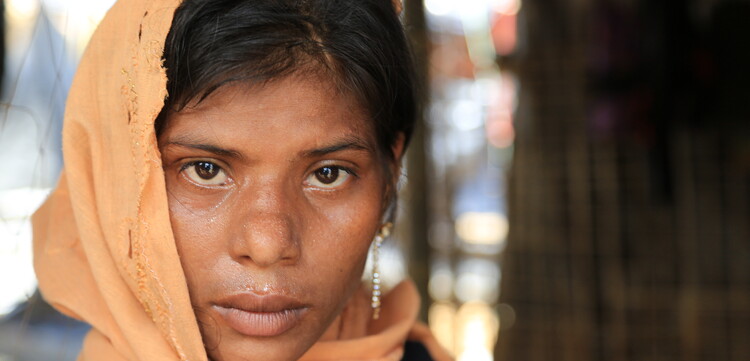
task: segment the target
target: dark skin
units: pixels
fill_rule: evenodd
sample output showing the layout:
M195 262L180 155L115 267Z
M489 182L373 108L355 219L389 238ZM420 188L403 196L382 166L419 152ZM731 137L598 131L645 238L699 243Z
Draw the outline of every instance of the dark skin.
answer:
M209 357L217 361L254 360L296 360L320 338L359 286L370 243L382 224L385 194L393 184L402 150L402 140L392 147L394 159L381 154L370 119L353 98L340 93L322 79L293 76L260 86L227 85L197 105L169 115L159 142L165 172L172 226L191 297ZM236 294L250 294L254 297L279 296L295 302L294 321L279 329L272 321L263 327L247 323L273 335L248 335L238 331L221 313L220 300Z

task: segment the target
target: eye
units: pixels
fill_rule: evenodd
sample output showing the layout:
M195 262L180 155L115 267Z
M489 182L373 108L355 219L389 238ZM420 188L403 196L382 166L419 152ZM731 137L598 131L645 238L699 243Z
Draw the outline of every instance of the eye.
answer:
M325 166L314 171L308 178L307 182L314 187L332 189L340 186L348 180L351 174L348 170L335 166Z
M226 185L228 180L227 174L221 167L214 163L206 161L197 161L186 164L183 168L184 176L190 180L200 185L211 186L217 186Z

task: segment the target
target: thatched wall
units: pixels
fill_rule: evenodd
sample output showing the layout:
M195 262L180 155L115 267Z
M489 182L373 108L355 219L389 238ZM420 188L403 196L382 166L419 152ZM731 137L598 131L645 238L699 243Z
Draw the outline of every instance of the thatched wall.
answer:
M712 1L675 2L651 1L532 0L523 2L524 43L519 52L520 104L516 120L517 138L509 191L511 232L503 260L501 299L515 310L515 325L502 331L495 355L498 360L612 361L623 360L750 360L750 110L750 7L748 3Z

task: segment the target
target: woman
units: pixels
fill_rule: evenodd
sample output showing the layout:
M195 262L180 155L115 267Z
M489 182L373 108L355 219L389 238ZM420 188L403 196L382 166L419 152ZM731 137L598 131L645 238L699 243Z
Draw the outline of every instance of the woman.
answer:
M377 273L373 274L373 289L363 288L360 281L370 245L375 239L375 250L388 234L401 158L410 136L416 111L410 59L394 6L387 0L249 0L243 1L197 0L123 0L115 4L96 31L83 58L68 99L63 137L65 169L57 188L34 218L35 264L43 296L61 312L92 324L79 359L84 360L395 360L412 357L447 358L423 326L415 325L419 299L412 284L403 282L381 298ZM422 355L412 354L409 338L419 341Z

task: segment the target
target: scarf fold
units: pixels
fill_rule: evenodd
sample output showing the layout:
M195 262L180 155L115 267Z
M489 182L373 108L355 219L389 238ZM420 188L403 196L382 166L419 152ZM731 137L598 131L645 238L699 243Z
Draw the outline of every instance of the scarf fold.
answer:
M45 299L64 314L91 324L92 329L86 337L79 360L149 361L176 360L205 361L207 357L189 296L171 228L164 177L154 129L154 122L163 105L166 94L166 77L161 58L165 39L179 0L120 0L110 10L97 28L82 58L67 100L63 132L64 169L56 189L33 217L34 245L34 262L40 289ZM367 303L355 297L324 338L303 356L303 360L398 360L405 340L415 324L419 300L412 283L402 283L383 299L383 319L369 324Z
M419 297L413 283L405 280L383 297L381 308L381 317L377 320L372 320L372 311L370 307L369 292L363 288L356 294L351 299L340 316L336 319L323 336L300 360L304 361L355 360L401 361L404 343L417 318L419 306Z
M427 326L416 321L420 305L420 298L413 281L408 280L400 283L382 298L381 315L378 320L372 320L372 313L369 290L363 287L352 298L340 316L336 319L323 336L299 361L398 361L402 359L406 340L419 342L424 346L435 361L449 361L453 359L434 337Z

